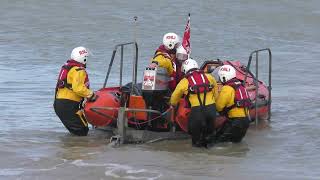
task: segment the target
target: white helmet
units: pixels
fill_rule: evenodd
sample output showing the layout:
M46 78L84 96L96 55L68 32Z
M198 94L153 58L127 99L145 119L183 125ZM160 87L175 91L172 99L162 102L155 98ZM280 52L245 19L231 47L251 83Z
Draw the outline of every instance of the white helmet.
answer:
M198 69L199 67L198 68L198 63L194 60L190 58L188 59L187 60L183 62L182 66L182 70L186 75L190 70L194 69Z
M230 65L225 65L221 66L218 72L219 78L220 76L220 80L223 84L224 83L236 77L236 73L235 68Z
M72 59L76 61L83 64L86 64L87 59L89 54L88 50L84 47L77 47L73 49L71 53L71 59Z
M180 41L180 39L178 35L174 33L168 33L164 35L163 38L163 43L165 47L169 50L171 50L175 48L176 48Z
M178 61L184 61L188 59L188 55L185 49L181 44L177 49L176 52L176 57Z

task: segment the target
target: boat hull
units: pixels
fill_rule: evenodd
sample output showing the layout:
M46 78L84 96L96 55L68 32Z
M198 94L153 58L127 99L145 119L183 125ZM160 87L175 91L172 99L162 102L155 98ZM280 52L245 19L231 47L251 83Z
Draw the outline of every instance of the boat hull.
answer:
M89 123L97 127L110 126L116 126L118 114L118 110L121 104L121 98L120 100L121 93L119 89L113 88L104 88L96 92L99 97L96 102L87 102L84 109L86 117ZM188 117L190 113L190 108L187 108L185 99L181 99L177 110L175 115L174 122L178 127L180 129L185 132L188 132ZM127 117L129 126L134 127L139 129L143 129L147 127L148 123L148 114L145 112L138 112L134 113L130 112L127 112ZM146 109L144 100L142 96L135 96L130 98L129 107L127 108L136 109ZM268 103L265 102L265 104L259 104L257 110L257 115L259 119L264 119L268 117ZM227 119L223 116L218 115L215 122L215 128L220 128ZM254 120L256 116L256 111L253 107L249 112L251 119ZM168 125L162 125L162 127L158 127L158 130L161 129L164 131L169 130L170 126ZM167 124L169 124L172 122L168 119Z
M107 88L103 88L97 91L98 99L94 102L87 102L84 109L85 114L88 122L97 127L108 126L112 126L116 127L119 107L126 107L126 111L125 116L129 126L138 129L145 129L159 131L169 131L174 126L183 131L188 133L188 117L190 113L190 108L187 107L185 99L181 99L177 110L167 109L164 113L162 109L161 115L156 115L146 111L147 110L146 103L142 95L130 95L130 91L127 90L121 91L119 87L111 87ZM250 98L255 106L248 110L251 120L253 120L257 117L260 119L264 119L269 118L269 110L270 102L268 102L269 96L269 91L266 85L261 81L256 81L251 73L245 78L245 74L246 69L241 65L240 61L210 61L204 63L203 67L204 71L209 72L209 68L217 70L218 67L224 64L232 65L236 70L237 79L243 81ZM227 119L223 116L217 115L216 121L213 123L215 128L220 128ZM218 90L221 91L222 84L218 83ZM168 104L168 97L162 101L166 104ZM214 75L214 71L210 72ZM133 109L136 111L131 111Z

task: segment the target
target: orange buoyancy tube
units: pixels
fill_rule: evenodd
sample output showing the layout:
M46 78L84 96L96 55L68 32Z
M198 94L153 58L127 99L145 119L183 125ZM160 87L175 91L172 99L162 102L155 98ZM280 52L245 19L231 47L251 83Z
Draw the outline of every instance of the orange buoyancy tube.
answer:
M117 121L118 114L118 110L120 106L120 99L119 97L120 91L109 88L105 88L99 90L95 92L97 96L99 96L96 101L92 102L87 101L84 107L85 116L88 122L94 126L99 127L114 125L116 125Z

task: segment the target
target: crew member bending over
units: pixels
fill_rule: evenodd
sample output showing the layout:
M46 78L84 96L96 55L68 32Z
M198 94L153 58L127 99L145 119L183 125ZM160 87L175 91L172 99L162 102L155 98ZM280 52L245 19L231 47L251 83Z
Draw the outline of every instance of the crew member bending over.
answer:
M192 145L196 147L206 146L212 142L212 138L214 134L214 122L216 117L215 98L217 95L217 84L215 79L211 75L199 70L198 65L196 61L192 59L188 59L183 63L182 68L185 76L178 84L171 97L170 102L172 106L176 106L183 95L185 95L185 98L189 103L191 107L191 112L189 116L188 126L189 132L192 137Z
M219 69L218 74L223 85L216 102L216 106L217 110L221 115L225 115L228 119L224 125L221 129L217 134L217 142L227 142L225 141L234 142L240 142L245 135L247 130L249 126L249 120L247 116L248 114L248 109L251 105L250 99L248 94L245 88L242 84L236 77L236 72L234 68L230 65L224 65Z

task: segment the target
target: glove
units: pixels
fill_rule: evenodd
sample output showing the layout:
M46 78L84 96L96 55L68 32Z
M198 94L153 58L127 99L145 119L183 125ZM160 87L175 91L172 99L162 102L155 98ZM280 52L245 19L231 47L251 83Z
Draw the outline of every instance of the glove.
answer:
M85 98L80 102L79 107L80 109L84 109L85 107L86 101L87 103L87 98Z
M97 100L99 96L97 95L93 92L92 96L88 98L88 102L93 102Z

